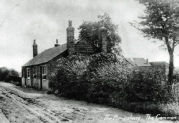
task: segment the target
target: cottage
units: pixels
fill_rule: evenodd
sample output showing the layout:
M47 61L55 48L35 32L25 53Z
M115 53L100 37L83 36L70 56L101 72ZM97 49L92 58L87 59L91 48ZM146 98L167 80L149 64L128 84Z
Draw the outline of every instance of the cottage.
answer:
M67 43L62 45L58 44L58 40L56 40L56 43L53 48L48 49L39 54L38 53L38 47L35 40L34 39L33 50L33 58L25 64L22 67L22 86L34 87L36 88L45 90L49 88L49 76L51 71L50 70L50 63L62 57L65 57L69 55L78 52L76 53L81 53L89 55L92 54L100 52L108 52L107 49L107 29L104 27L102 27L98 30L100 31L99 36L102 42L101 45L102 43L101 47L99 47L90 43L89 41L83 39L76 41L74 37L74 28L72 25L72 21L69 21L69 25L67 29L66 28L67 34Z

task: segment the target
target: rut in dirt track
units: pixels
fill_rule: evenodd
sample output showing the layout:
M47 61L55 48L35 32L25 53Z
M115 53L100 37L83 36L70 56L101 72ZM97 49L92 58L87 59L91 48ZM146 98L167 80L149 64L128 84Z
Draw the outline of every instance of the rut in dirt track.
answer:
M12 122L13 122L13 119L11 119L11 116L9 116L12 111L18 113L18 109L22 111L24 114L21 115L27 114L25 115L28 115L24 117L28 118L26 120L33 123L33 122L36 123L36 122L41 123L39 122L46 123L60 123L64 121L67 122L71 122L70 119L68 119L65 117L58 115L57 115L53 112L47 109L42 105L38 104L35 99L31 98L27 98L19 95L17 95L12 92L7 90L8 89L0 88L0 94L2 94L2 96L0 96L1 100L0 102L1 104L1 108L3 112L7 118L8 119ZM2 104L4 100L4 102L9 102L9 105L8 103L4 104ZM4 107L9 107L9 109L8 109ZM34 119L36 120L31 120Z

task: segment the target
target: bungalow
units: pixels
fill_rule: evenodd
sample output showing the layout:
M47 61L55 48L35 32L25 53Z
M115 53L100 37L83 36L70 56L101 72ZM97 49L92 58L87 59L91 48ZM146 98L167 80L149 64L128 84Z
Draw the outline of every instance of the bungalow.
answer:
M107 49L108 42L107 41L107 28L103 27L102 26L99 30L100 34L99 37L101 40L102 44L100 47L96 45L91 44L89 41L83 39L81 40L76 41L74 37L74 27L72 27L72 22L70 19L68 27L66 30L67 32L67 43L62 45L58 44L58 40L56 40L56 43L53 48L48 49L39 54L38 53L38 47L35 40L34 39L33 48L33 58L25 64L22 67L22 86L34 87L40 89L47 90L49 87L49 77L52 67L51 69L50 63L51 63L62 57L65 57L76 52L79 53L87 54L88 55L100 52L108 52Z

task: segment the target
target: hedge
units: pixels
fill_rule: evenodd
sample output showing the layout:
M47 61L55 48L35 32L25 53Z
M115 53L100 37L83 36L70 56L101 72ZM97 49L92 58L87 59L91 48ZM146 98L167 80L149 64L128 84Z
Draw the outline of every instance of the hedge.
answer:
M163 74L158 71L157 69L153 69L141 71L136 69L131 69L127 67L127 62L123 56L117 56L111 53L106 54L101 53L89 56L85 56L80 54L73 55L66 58L58 59L57 69L51 74L50 80L50 84L51 92L55 92L64 97L77 99L95 103L106 104L112 106L125 108L129 110L135 110L129 107L133 104L139 103L156 104L155 107L161 103L167 103L171 98L171 94L166 91L165 86L161 84Z

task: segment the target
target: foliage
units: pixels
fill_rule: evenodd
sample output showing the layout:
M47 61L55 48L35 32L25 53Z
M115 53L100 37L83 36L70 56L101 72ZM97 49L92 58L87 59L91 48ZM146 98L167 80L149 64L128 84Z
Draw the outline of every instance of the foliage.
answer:
M139 18L143 19L140 24L141 24L145 27L142 30L147 37L155 38L163 40L166 36L167 38L168 36L169 42L167 43L172 44L174 43L174 45L178 44L177 40L176 39L172 39L178 37L179 19L179 1L177 0L172 0L168 1L164 0L138 0L147 7L146 8L145 12L146 14L147 15Z
M118 26L112 23L111 19L109 15L105 13L104 15L99 15L98 17L98 21L96 22L86 22L88 21L82 22L84 23L79 26L80 33L79 31L80 35L79 33L79 39L86 39L84 40L88 41L97 47L100 48L101 44L101 39L99 37L99 31L98 31L100 27L105 26L108 30L108 34L107 38L108 44L108 51L111 52L113 48L115 52L116 51L120 52L122 50L119 48L119 44L121 41L121 39L117 32ZM116 47L117 45L117 49Z
M7 77L9 73L9 71L6 67L2 67L1 69L0 67L0 81L4 81Z
M51 91L55 92L62 96L69 98L73 98L90 102L100 103L101 104L105 104L117 107L121 107L128 110L135 111L133 110L140 111L144 111L141 104L149 104L153 103L153 106L157 107L157 104L161 102L167 103L171 98L171 95L166 91L165 86L162 86L163 76L162 72L157 69L146 69L140 70L136 69L130 69L127 67L127 63L124 57L120 56L116 57L117 56L112 53L107 54L101 53L96 54L89 56L84 56L79 54L70 56L67 58L63 58L58 60L58 67L53 73L53 77L51 74L50 81L50 85ZM146 111L152 112L152 108L149 106L144 106L147 107ZM140 103L139 107L135 107L135 103Z
M121 56L122 57L116 57L116 55L111 53L107 54L100 53L93 56L93 58L90 62L88 67L87 80L89 81L90 87L86 96L88 101L101 103L110 104L108 105L112 104L112 101L114 101L111 96L112 95L117 95L122 93L122 86L126 84L125 83L127 79L127 74L129 74L129 73L125 59Z
M131 102L168 102L171 98L171 94L167 92L166 87L163 83L162 85L163 78L162 72L157 69L146 69L148 70L133 71L133 72L131 75L130 79L127 84L126 87L126 91L125 91L127 94L127 101Z
M8 75L9 76L14 76L19 77L19 73L15 70L14 69L10 69Z
M141 31L142 31L145 36L151 38L159 39L159 41L162 41L167 48L169 53L170 59L169 72L169 76L168 74L169 81L168 85L171 85L173 80L173 72L174 66L173 61L174 63L174 57L173 55L175 47L179 44L178 36L179 28L179 1L177 0L138 0L140 3L145 5L146 6L145 15L146 16L140 17L142 20L139 24L143 26L141 27L136 27Z
M81 95L86 94L83 92L87 90L86 87L84 79L83 80L83 75L86 70L88 64L89 58L86 58L85 56L78 54L76 55L72 55L65 59L66 58L59 59L57 62L57 68L51 73L50 78L50 87L52 91L58 91L58 93L67 97L76 98L78 98L79 93ZM78 85L82 87L78 88ZM84 81L84 82L80 82L80 81ZM81 86L84 85L83 87Z
M5 67L1 67L0 70L0 81L4 81L8 82L12 81L16 81L20 82L21 81L19 77L19 74L16 70L12 69L8 69Z

